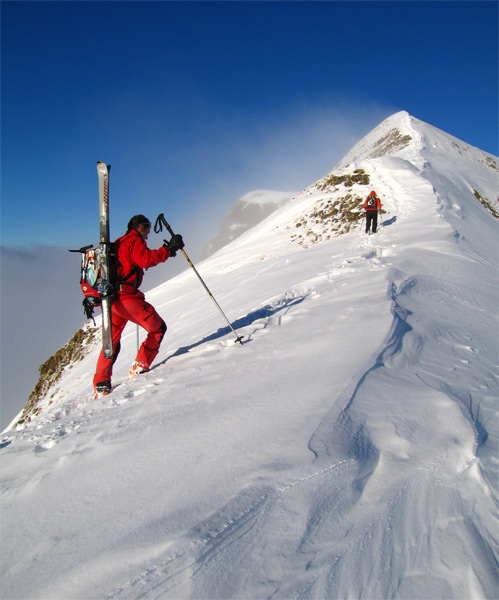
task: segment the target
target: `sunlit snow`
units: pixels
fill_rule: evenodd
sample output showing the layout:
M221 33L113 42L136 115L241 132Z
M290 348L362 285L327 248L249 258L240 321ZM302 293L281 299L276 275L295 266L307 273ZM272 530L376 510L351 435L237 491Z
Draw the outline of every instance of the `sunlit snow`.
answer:
M240 346L190 268L147 295L169 326L153 370L130 382L126 375L136 352L135 326L126 330L115 369L113 394L100 400L91 399L92 378L99 348L96 344L86 358L67 370L30 424L4 432L1 439L2 598L60 599L271 598L495 598L497 579L498 221L475 193L498 210L498 160L402 112L391 117L360 142L338 166L338 172L360 168L370 175L370 185L354 188L357 194L376 190L386 211L377 234L366 236L360 223L345 235L302 246L292 240L296 219L325 197L345 195L345 189L320 190L315 184L197 267L244 343Z

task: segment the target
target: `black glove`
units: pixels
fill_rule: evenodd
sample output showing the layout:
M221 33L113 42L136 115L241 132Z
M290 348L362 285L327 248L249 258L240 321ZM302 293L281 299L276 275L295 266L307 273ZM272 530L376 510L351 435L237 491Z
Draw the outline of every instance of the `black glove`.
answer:
M184 248L184 243L181 234L174 234L169 242L164 239L164 246L169 252L172 257L175 257L177 250L180 250Z

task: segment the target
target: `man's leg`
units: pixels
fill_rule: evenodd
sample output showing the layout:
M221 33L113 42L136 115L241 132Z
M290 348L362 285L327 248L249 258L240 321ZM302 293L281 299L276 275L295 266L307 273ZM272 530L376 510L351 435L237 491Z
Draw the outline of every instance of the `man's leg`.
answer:
M373 215L372 214L373 211L367 211L366 216L366 233L368 233L370 232Z
M112 326L113 348L114 350L113 357L109 359L105 358L102 349L99 356L93 381L94 389L97 383L107 382L111 382L113 366L116 361L120 351L120 341L122 332L127 322L127 319L121 316L116 309L115 302L111 304L112 315L111 322Z
M145 370L149 368L159 352L159 348L166 331L166 324L156 311L153 306L141 298L134 297L120 302L124 309L120 309L121 314L131 321L141 326L147 331L148 335L140 347L135 361Z

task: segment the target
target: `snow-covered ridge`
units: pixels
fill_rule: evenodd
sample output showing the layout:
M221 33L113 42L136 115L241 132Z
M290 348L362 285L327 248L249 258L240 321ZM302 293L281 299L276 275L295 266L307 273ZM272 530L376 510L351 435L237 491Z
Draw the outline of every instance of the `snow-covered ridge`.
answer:
M43 410L29 423L2 435L2 594L14 598L391 598L494 598L498 587L497 508L498 286L497 219L476 194L497 209L497 159L401 112L365 137L339 166L197 267L245 343L238 345L189 269L147 295L170 327L152 372L128 382L127 371L136 351L134 327L125 332L109 398L91 400L91 383L98 347L63 373ZM303 244L292 238L297 229L314 227L317 234L333 225L326 211L344 207L346 195L359 196L375 188L386 210L378 234L366 237L356 220L348 233ZM386 154L371 157L379 139L384 139Z
M295 196L292 201L266 219L263 230L289 229L289 240L305 248L319 242L330 240L359 227L359 222L363 221L364 213L361 207L371 188L375 190L386 209L395 200L393 192L378 175L385 168L392 169L403 177L404 171L417 172L424 178L432 178L432 160L438 162L438 178L445 174L449 186L455 186L462 173L476 172L473 184L465 178L460 184L462 193L474 204L477 200L499 219L499 162L497 158L465 143L452 136L401 111L385 120L360 141L328 174ZM247 234L252 239L260 235L260 230L255 228Z
M411 161L418 168L424 167L425 156L437 152L440 156L455 159L460 163L462 159L477 162L499 172L499 165L497 157L486 153L436 128L421 121L410 115L404 110L388 118L380 124L354 146L336 166L334 170L340 170L369 159L374 159L386 156L394 156Z

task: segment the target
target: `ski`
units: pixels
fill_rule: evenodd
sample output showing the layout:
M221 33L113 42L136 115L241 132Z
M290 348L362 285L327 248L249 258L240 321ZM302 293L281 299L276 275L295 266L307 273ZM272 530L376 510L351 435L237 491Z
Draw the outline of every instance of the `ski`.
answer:
M111 322L111 296L113 291L109 281L110 259L110 242L109 213L109 176L110 166L103 162L97 161L97 167L99 190L99 211L100 233L101 275L102 280L98 287L98 290L102 300L101 308L102 310L102 329L103 351L105 357L109 359L113 357L112 325Z

